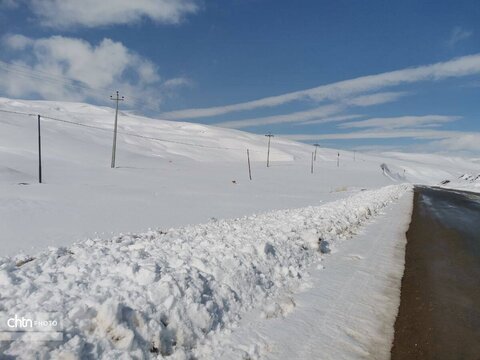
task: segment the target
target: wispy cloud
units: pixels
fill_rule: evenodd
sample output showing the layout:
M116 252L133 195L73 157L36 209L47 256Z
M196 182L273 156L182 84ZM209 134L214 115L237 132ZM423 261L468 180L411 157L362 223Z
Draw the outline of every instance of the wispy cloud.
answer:
M478 153L480 150L480 132L449 131L439 130L399 129L401 130L390 130L380 131L376 130L372 131L360 131L348 133L324 134L308 134L282 135L292 140L303 141L340 140L364 140L379 139L396 139L407 138L425 141L421 147L414 146L417 150L424 149L429 149L430 151ZM366 147L356 146L355 149L371 150L378 146L382 147L385 145L366 145ZM410 145L408 149L403 145L400 145L395 148L402 151L413 149ZM388 148L393 145L387 145Z
M462 118L459 116L431 115L425 115L421 116L412 116L390 117L373 118L364 120L342 123L337 126L341 128L366 128L389 129L395 129L413 127L434 127L449 122L455 121Z
M464 135L468 133L457 131L429 130L409 129L401 129L403 130L387 131L362 131L347 133L316 134L301 134L283 135L283 136L293 140L303 141L322 140L338 140L361 139L384 139L403 138L426 139L443 139L452 138Z
M473 35L473 31L467 30L459 26L458 26L454 28L453 28L448 39L446 43L448 47L453 47L458 43L462 41L467 39Z
M318 107L310 110L302 111L286 114L246 119L216 123L217 126L232 128L241 128L286 123L296 123L314 119L317 123L321 122L325 123L331 121L337 121L339 115L333 116L342 112L351 107L366 107L380 104L396 100L400 97L405 95L405 92L389 92L387 93L377 93L365 96L354 97L342 100L344 101Z
M423 81L436 81L448 78L466 76L480 73L480 54L461 57L444 62L404 69L356 78L320 86L305 90L297 91L276 96L266 97L261 99L224 106L205 108L198 108L175 111L164 113L162 117L170 119L182 119L215 116L235 112L267 107L273 107L295 101L307 100L317 102L325 100L339 100L373 91L377 91L384 88Z
M354 119L362 117L366 116L365 115L355 114L351 114L347 115L341 115L328 117L312 120L301 122L294 125L310 125L327 123L332 122L342 121Z
M381 92L372 94L364 95L345 100L346 104L357 106L372 106L395 101L408 94L408 92Z
M214 125L229 128L240 128L256 126L260 126L276 124L296 122L319 118L327 117L345 110L346 106L341 104L333 104L318 107L310 110L303 111L280 115L271 116L246 119L231 121L217 123Z
M170 79L164 82L163 86L166 88L170 88L187 87L191 87L193 84L191 80L185 77L180 77L176 78Z

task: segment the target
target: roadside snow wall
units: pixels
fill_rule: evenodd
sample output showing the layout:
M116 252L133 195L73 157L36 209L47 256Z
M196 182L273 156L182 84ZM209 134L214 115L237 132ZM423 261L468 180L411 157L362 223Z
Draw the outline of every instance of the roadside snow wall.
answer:
M202 357L195 351L196 347L228 332L249 309L267 307L274 298L308 281L308 267L325 256L320 249L335 249L335 241L350 237L369 219L412 188L408 185L398 185L359 193L349 198L316 207L277 211L231 220L217 220L204 224L163 231L151 231L141 234L126 234L107 240L93 239L78 243L68 248L52 248L29 259L18 257L0 259L0 311L15 314L42 312L60 312L63 317L63 342L25 342L21 340L0 343L0 353L20 358L54 358L77 359L100 358L106 359L153 358L167 356L171 359Z

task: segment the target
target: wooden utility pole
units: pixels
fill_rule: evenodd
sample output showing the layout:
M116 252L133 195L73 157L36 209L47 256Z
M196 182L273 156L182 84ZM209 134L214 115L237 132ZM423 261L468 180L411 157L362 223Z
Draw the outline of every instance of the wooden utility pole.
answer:
M38 163L39 167L38 176L39 183L42 183L42 167L41 148L41 117L42 116L38 115Z
M250 159L249 153L249 149L247 149L247 157L248 165L249 175L249 179L252 180L251 168Z
M316 161L317 157L317 148L320 147L320 144L316 144L318 143L312 145L315 146L314 161Z
M116 149L117 129L118 117L119 101L124 101L124 96L120 97L119 95L119 91L116 91L116 97L110 96L110 100L116 101L116 109L115 116L114 129L114 133L112 151L112 155L111 168L115 168L115 161Z
M311 172L313 175L314 171L314 152L312 152L311 163Z
M270 149L271 138L275 136L270 133L265 135L267 138L268 136L268 142L267 159L267 167L269 167L269 163Z

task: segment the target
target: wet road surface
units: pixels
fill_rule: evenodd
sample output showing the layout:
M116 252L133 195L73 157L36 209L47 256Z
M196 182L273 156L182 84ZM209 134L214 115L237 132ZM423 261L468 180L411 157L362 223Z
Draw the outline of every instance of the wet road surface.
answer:
M414 197L414 205L411 224L407 234L406 260L401 292L401 302L395 326L395 335L392 350L392 359L433 359L437 360L450 359L480 360L480 195L470 193L422 187L416 187Z

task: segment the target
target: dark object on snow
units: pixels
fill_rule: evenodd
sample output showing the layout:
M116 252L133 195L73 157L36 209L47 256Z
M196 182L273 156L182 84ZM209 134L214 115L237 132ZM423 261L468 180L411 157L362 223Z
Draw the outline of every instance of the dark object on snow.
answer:
M21 260L16 263L16 266L19 267L20 267L36 259L32 257L28 257L26 258Z
M327 254L331 252L330 248L329 247L329 242L320 238L319 239L319 248L321 253L323 254Z
M444 185L450 183L450 180L445 180L439 183L442 185Z

